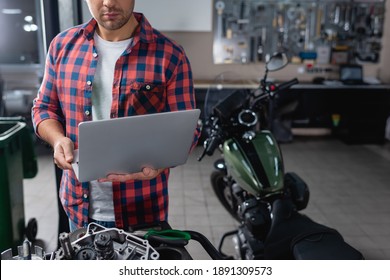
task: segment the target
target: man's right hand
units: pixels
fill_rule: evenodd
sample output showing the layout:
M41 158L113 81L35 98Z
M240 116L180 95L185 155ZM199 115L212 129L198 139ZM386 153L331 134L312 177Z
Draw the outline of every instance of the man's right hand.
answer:
M52 119L46 119L39 124L37 128L38 133L41 138L52 146L54 150L53 158L55 163L59 168L64 170L66 169L71 170L72 166L71 164L73 160L74 145L71 139L65 136L62 125L56 120Z
M70 138L64 137L62 137L55 142L53 146L54 152L53 156L54 162L60 169L66 170L66 169L70 170L72 169L72 165L71 164L73 160L74 145Z

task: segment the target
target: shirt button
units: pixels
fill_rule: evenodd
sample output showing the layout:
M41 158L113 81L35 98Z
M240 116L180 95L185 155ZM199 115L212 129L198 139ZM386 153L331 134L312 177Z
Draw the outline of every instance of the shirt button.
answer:
M89 86L93 84L92 83L91 81L87 81L87 85Z
M95 51L93 54L93 58L94 56L96 58L98 55Z
M86 110L85 113L85 115L89 116L90 115L90 111L88 110Z
M89 196L85 193L84 192L83 196L86 200L88 197Z
M149 84L145 86L146 90L148 90L148 92L151 88L151 86Z

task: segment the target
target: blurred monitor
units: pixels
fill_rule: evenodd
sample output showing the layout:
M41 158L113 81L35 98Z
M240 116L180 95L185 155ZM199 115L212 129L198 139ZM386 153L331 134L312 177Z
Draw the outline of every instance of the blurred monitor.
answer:
M358 85L365 84L363 80L363 68L361 65L349 64L343 64L345 65L340 65L339 73L339 77L340 81L344 84L351 85Z

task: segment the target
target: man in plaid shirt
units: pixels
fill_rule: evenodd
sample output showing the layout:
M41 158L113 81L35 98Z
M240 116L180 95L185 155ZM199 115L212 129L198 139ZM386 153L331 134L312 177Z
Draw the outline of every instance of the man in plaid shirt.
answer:
M74 149L78 149L78 126L79 122L153 113L192 109L196 107L195 102L191 68L183 48L153 28L142 14L133 12L135 0L86 0L93 17L88 23L68 29L55 37L49 48L43 81L32 109L33 122L37 135L52 146L54 150L54 162L63 172L60 189L60 197L64 208L69 218L71 230L85 226L93 220L107 227L116 227L126 229L138 225L147 225L162 221L167 221L168 207L168 184L169 169L158 169L145 168L142 172L131 174L111 174L96 181L79 183L71 167ZM198 140L199 128L194 133L193 147Z

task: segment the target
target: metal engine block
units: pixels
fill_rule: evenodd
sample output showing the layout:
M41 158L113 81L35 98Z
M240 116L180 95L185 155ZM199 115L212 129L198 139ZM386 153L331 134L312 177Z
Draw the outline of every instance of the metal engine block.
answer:
M106 228L95 223L90 223L87 228L82 228L70 233L61 233L59 237L61 247L56 251L50 254L45 254L42 248L34 245L35 254L33 253L29 242L25 241L22 246L18 246L18 256L13 256L11 248L0 255L2 260L10 259L21 260L41 259L45 260L157 260L160 256L158 252L151 246L147 240L135 235L116 228Z

